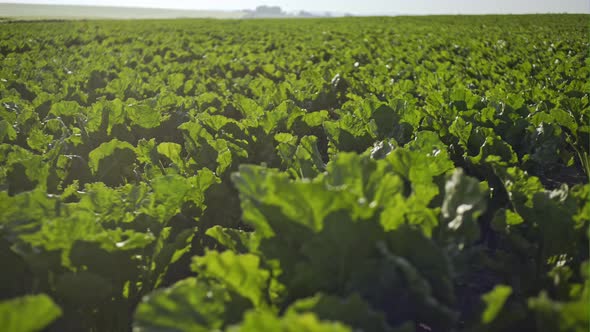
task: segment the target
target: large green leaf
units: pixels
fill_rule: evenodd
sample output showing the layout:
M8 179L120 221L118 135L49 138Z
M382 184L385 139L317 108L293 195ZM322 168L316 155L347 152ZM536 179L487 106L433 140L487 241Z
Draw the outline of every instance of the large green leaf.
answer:
M243 323L239 326L231 327L225 331L229 332L297 332L301 331L308 332L343 332L351 331L353 330L339 322L322 322L314 314L310 313L296 314L294 313L288 314L282 317L278 317L272 313L264 311L250 311L246 313Z
M250 307L247 300L234 293L227 290L224 286L203 279L189 278L176 283L169 288L156 291L144 298L137 308L134 317L134 331L153 332L159 331L200 332L219 330L228 325L236 323L241 320L243 312Z
M223 226L216 225L210 228L206 232L207 235L213 238L222 245L228 249L238 253L245 253L250 250L255 251L256 249L258 236L256 232L246 232L241 230L221 227Z
M153 128L159 126L161 122L161 115L159 111L155 109L148 105L140 103L133 103L125 106L125 110L127 117L131 120L131 124L136 125L143 128Z
M9 141L16 139L17 135L17 133L13 126L7 121L5 120L1 120L0 123L0 142L4 142L5 138Z
M193 239L197 230L189 228L182 231L177 234L173 233L171 227L164 227L160 233L155 245L152 257L153 264L151 274L151 279L154 288L159 287L163 280L165 275L168 271L171 264L175 263L190 251Z
M110 185L117 185L125 182L126 179L132 175L132 167L135 161L136 155L134 147L130 143L114 139L108 142L103 143L89 153L89 159L88 164L92 172L97 178Z
M175 164L182 169L184 166L184 162L181 156L182 148L181 144L166 142L158 144L157 149L158 153L166 157Z
M315 231L321 230L324 218L333 211L343 208L350 198L337 192L326 190L323 184L306 181L291 181L283 175L267 169L256 166L242 165L239 173L235 173L232 178L241 196L244 212L244 219L258 227L265 233L270 225L275 225L280 222L279 218L288 218L292 221ZM256 205L269 212L272 212L266 208L275 209L277 214L273 216L265 216L256 211Z
M493 290L483 295L482 297L486 304L486 308L482 314L482 322L485 324L492 322L499 314L508 298L512 293L512 288L508 286L504 285L497 285Z
M50 165L42 155L35 154L18 146L12 146L7 156L6 165L6 183L8 191L13 194L31 190L36 187L43 188L47 188L47 182L50 172Z
M305 178L313 178L324 170L324 164L317 147L317 138L314 136L305 136L301 138L300 142L295 151L294 158L295 170L300 177Z
M50 297L44 294L38 295L31 295L3 301L0 302L0 325L4 331L19 332L31 332L40 331L51 323L62 314L61 309L54 303Z
M94 150L90 152L89 157L89 165L91 170L95 173L99 172L100 161L116 153L116 150L126 150L130 151L134 153L134 147L127 142L117 140L119 139L114 139L110 141L102 144Z
M201 257L194 257L192 267L193 271L197 272L202 276L206 276L218 280L234 292L250 300L255 307L263 307L267 305L269 297L268 291L270 272L260 267L260 258L251 254L236 254L231 251L226 251L222 253L214 251L210 251Z
M185 198L192 186L190 181L179 175L168 175L154 178L150 183L154 193L154 206L152 206L149 213L150 213L157 217L162 221L166 221L177 213L178 213Z
M111 252L137 249L145 247L154 241L154 236L150 233L140 233L132 230L110 229L106 229L99 224L96 216L93 212L80 209L67 216L51 218L45 220L38 231L24 234L20 236L21 239L35 248L41 248L48 251L61 250L62 254L62 263L65 267L70 265L70 254L74 244L78 241L97 243L102 249Z
M60 101L53 104L51 107L50 113L58 117L71 117L75 116L80 115L81 111L81 107L77 102L73 101Z
M362 156L352 153L338 153L327 166L327 173L325 177L326 185L330 188L347 191L353 193L361 202L365 202L363 208L372 207L382 207L387 205L393 196L404 191L404 185L401 178L392 172L389 164L384 161L376 161L364 155Z
M346 114L339 120L334 122L330 121L326 121L323 125L331 144L333 144L337 151L333 152L343 151L354 151L359 153L371 146L375 138L371 129L368 123L362 121L351 114Z

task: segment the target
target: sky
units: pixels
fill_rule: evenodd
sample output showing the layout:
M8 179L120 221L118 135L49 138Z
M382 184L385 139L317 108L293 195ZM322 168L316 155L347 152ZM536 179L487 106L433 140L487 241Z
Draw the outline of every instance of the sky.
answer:
M292 12L302 10L317 12L328 11L342 13L365 14L462 14L549 13L590 13L590 0L445 0L416 0L410 1L402 0L262 0L0 0L0 3L31 3L54 4L119 6L185 9L230 10L253 9L259 5L272 5L279 6L285 11Z

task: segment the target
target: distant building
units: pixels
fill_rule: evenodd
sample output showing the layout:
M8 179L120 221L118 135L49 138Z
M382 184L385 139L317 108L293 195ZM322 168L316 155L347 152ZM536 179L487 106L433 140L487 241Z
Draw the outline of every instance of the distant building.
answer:
M284 11L278 6L270 6L262 5L253 10L243 10L244 18L302 18L325 17L335 17L344 16L341 14L337 14L329 12L310 12L302 10L298 12L293 12L289 13Z
M254 10L246 10L246 16L244 17L251 18L278 18L288 16L279 6L267 6L263 5L258 7Z
M298 12L297 17L315 17L315 15L309 12L307 12L302 10Z

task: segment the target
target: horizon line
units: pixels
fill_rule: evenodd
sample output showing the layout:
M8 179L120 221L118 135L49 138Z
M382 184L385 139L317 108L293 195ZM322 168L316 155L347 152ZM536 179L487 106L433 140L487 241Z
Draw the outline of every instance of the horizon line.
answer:
M0 0L0 5L32 6L67 7L90 7L111 8L134 9L157 9L175 11L194 11L231 13L253 11L258 7L254 8L229 9L209 8L173 7L143 5L139 6L130 4L110 4L106 5L101 3L80 4L64 3L45 3L33 0L25 2L13 2ZM291 11L284 11L285 14L291 14L301 12L306 12L314 14L331 14L361 16L443 16L448 15L452 16L459 15L531 15L558 14L574 14L589 15L590 12L555 11L551 12L514 12L510 13L494 12L477 13L473 12L463 13L456 12L438 13L434 13L416 12L412 13L392 12L381 13L375 12L345 12L325 10L313 10L299 9ZM281 6L269 6L272 7L280 7L282 10Z

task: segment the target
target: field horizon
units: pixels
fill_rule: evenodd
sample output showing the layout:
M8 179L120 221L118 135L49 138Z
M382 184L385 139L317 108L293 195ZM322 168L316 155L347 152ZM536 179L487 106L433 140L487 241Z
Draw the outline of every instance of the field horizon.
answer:
M31 4L0 3L0 19L19 20L50 19L163 19L186 18L215 18L224 19L241 18L245 16L245 12L238 10L233 11L213 10L190 10L137 7L88 6L84 5L53 5Z
M304 17L304 13L285 13L278 7L263 6L244 12L248 19L164 19L170 11L131 11L145 20L79 19L114 13L114 8L96 8L64 21L30 9L0 27L0 270L0 325L2 331L35 332L110 331L114 332L195 331L244 332L306 331L311 332L491 332L496 331L587 332L590 325L590 86L590 15L530 15L351 17L332 19L249 19L261 17ZM70 10L51 7L55 16ZM45 17L45 21L21 18Z

